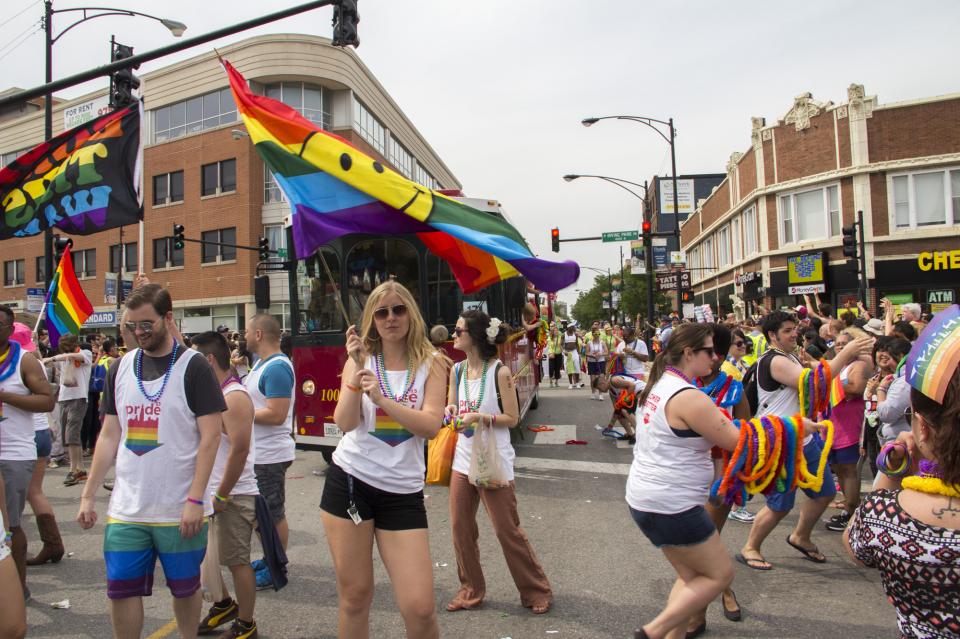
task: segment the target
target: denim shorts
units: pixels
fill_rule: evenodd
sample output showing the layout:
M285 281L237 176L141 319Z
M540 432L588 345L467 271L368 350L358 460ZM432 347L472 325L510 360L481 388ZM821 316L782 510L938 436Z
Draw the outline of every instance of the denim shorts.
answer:
M831 449L828 458L830 464L838 464L845 465L858 463L860 456L860 448L859 444L854 444L850 446L838 449Z
M37 454L37 458L42 458L49 457L52 449L52 438L49 428L35 431L35 442Z
M771 493L766 499L766 507L776 512L787 512L793 509L797 490L784 493ZM815 473L823 450L823 443L818 436L814 436L812 440L803 449L804 455L807 465L808 472ZM819 492L815 492L810 489L801 489L811 499L827 496L833 497L836 493L833 475L828 464L825 468L823 483Z
M665 514L640 511L630 508L631 515L643 533L655 547L680 547L697 545L705 542L716 532L716 528L703 506L696 506L683 512L674 514Z

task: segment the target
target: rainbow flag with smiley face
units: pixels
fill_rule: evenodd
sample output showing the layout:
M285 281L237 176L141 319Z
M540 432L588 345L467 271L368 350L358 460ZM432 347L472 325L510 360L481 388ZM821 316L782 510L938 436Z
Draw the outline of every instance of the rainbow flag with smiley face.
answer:
M296 256L304 259L333 239L350 233L367 233L379 235L415 234L433 253L448 262L463 292L472 292L513 276L523 275L540 290L554 292L575 283L579 276L579 266L572 260L558 263L536 258L518 231L505 219L471 207L410 180L366 154L342 138L317 127L292 108L276 100L253 94L243 76L223 60L236 105L258 154L273 173L291 206Z

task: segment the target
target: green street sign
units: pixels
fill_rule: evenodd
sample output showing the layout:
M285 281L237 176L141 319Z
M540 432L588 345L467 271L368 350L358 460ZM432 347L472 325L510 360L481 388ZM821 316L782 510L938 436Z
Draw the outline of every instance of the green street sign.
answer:
M277 249L277 256L281 259L286 259L287 257L287 253L286 249L280 248L281 249Z
M630 231L606 232L602 233L602 242L617 242L637 240L638 238L638 231L633 230Z

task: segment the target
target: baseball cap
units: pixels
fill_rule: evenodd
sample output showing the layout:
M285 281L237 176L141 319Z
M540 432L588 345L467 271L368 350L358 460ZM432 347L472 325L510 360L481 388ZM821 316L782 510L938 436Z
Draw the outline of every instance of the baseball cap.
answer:
M11 336L11 339L19 343L23 349L29 352L33 352L37 349L32 338L32 332L30 328L24 324L16 321L13 326L13 332Z
M804 305L799 305L794 309L800 319L806 318L807 314L807 309Z

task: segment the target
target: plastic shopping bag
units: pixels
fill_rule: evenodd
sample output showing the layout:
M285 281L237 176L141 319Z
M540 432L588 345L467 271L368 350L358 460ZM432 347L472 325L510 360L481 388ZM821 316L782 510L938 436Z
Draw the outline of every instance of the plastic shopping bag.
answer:
M428 453L426 483L432 485L449 486L451 477L452 467L458 436L456 431L448 427L442 427L436 436L428 442Z
M502 488L509 485L502 463L493 427L489 422L482 420L477 424L472 442L472 448L469 474L468 479L472 485L488 489Z
M219 561L219 553L216 516L209 518L207 534L207 549L200 567L201 587L203 599L209 602L220 602L224 597L222 576Z

